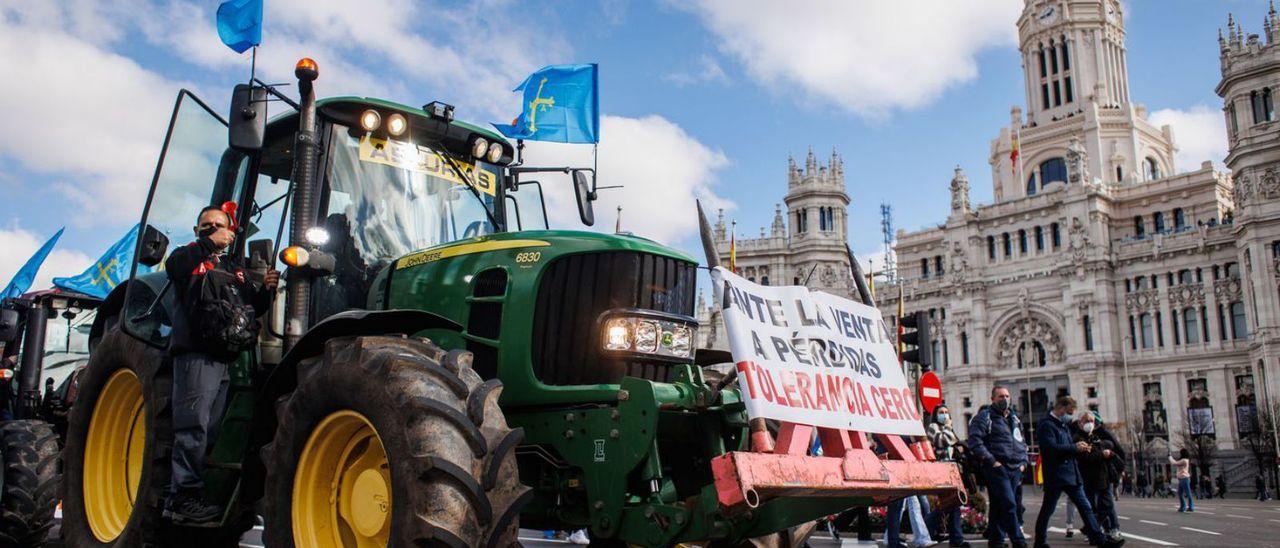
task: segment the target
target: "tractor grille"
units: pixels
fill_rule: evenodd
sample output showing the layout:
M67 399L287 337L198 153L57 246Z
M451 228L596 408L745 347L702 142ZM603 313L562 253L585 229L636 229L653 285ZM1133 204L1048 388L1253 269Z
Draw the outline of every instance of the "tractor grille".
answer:
M636 308L690 316L694 316L695 264L638 252L615 251L571 255L557 259L547 267L539 288L534 315L532 363L535 374L542 382L553 385L575 385L619 382L625 375L667 382L671 364L605 357L600 349L600 315L607 310L618 308Z

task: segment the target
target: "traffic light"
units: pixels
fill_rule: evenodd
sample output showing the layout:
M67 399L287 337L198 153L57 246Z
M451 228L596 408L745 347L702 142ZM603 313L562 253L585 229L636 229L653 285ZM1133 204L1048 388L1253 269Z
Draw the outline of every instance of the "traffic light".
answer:
M924 372L932 369L932 343L930 331L928 314L923 311L919 311L900 317L901 332L900 343L907 348L903 349L902 358L903 362L918 363Z

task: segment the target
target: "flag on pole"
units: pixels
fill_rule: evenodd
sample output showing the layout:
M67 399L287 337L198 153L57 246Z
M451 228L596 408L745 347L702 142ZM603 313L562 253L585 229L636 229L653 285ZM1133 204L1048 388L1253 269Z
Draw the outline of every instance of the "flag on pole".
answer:
M731 234L731 238L729 250L729 270L735 274L739 273L736 267L736 234Z
M8 284L0 294L0 298L18 297L27 292L31 285L42 264L63 233L64 228L60 228L57 232L38 249L17 272Z
M622 206L618 205L617 208L617 216L615 224L615 233L622 233L621 226L621 222Z
M260 45L262 38L263 4L264 0L226 0L220 4L217 10L216 23L218 34L223 43L237 53L242 53L252 47Z
M101 298L105 298L120 282L129 277L132 262L137 244L139 225L135 225L128 233L114 244L92 265L78 276L53 278L53 285L57 287ZM137 269L139 274L150 272L151 268L140 264Z
M1012 149L1010 154L1011 168L1016 172L1018 160L1020 153L1020 144L1019 142L1020 132L1016 127L1012 140Z
M523 112L509 124L493 124L501 133L509 138L567 143L599 143L598 66L594 64L549 65L532 74L512 91L523 91Z

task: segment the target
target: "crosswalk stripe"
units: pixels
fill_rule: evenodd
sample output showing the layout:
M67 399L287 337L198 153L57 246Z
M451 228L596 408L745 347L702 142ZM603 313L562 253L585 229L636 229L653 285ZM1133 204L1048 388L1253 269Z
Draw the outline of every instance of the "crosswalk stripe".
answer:
M1199 529L1188 527L1182 526L1181 529L1200 533L1213 535L1218 536L1222 535L1220 533Z
M1177 544L1167 541L1152 538L1134 534L1127 532L1122 533L1124 538L1131 539L1157 545L1162 546L1178 546ZM1048 530L1055 533L1065 533L1065 529L1057 527L1049 527Z
M1162 526L1166 526L1169 524L1160 522L1148 520L1138 520L1142 523L1150 524L1155 525Z
M1249 516L1238 515L1230 514L1224 514L1228 517L1238 518L1243 519L1254 519L1253 517Z

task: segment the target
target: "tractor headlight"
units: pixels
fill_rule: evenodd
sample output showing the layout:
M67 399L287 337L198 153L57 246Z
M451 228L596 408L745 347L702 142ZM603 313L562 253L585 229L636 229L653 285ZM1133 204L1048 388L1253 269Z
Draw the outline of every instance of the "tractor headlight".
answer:
M359 120L361 126L365 131L370 132L377 130L381 124L381 115L375 110L369 109L371 110L365 110L361 115Z
M477 137L473 142L471 152L473 156L480 159L484 158L488 150L489 143L485 138Z
M632 350L631 340L632 340L631 326L627 319L623 318L616 318L609 321L606 325L604 346L606 350Z
M494 142L489 145L487 153L487 160L491 163L497 163L503 157L503 148L500 143Z
M390 136L397 137L403 134L407 128L407 120L401 113L392 113L387 119L387 129Z
M693 319L682 316L670 315L648 311L621 311L609 314L603 324L603 349L607 351L617 351L675 360L683 360L693 357Z

